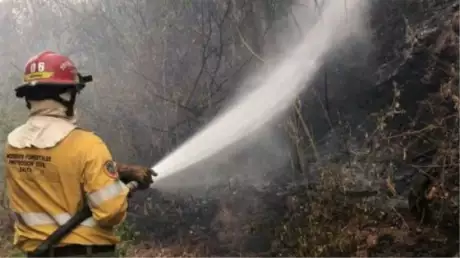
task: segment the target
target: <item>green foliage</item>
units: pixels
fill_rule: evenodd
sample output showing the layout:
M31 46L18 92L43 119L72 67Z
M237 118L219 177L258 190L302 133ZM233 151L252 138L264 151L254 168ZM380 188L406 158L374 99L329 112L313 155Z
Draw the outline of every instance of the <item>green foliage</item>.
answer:
M117 247L117 252L116 252L118 257L123 257L127 256L129 250L133 245L136 241L136 238L139 234L139 232L135 231L134 226L131 224L125 221L116 228L116 235L120 237L121 241L121 242Z

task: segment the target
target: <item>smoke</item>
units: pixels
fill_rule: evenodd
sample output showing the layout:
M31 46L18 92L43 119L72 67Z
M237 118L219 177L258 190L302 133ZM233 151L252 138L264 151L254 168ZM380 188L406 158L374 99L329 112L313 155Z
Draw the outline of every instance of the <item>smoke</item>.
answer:
M213 159L207 159L192 166L182 173L177 173L163 179L160 182L153 184L156 189L172 191L170 190L193 191L195 195L201 190L205 191L215 186L238 181L238 185L249 185L258 187L262 187L268 183L273 173L278 173L285 170L290 161L289 143L283 131L277 128L268 127L259 131L257 135L246 140L245 144L238 144L230 148L213 155Z
M349 44L366 34L363 18L367 9L367 1L347 1L347 8L342 1L324 1L320 12L313 25L306 21L303 27L280 33L279 36L290 41L281 41L283 45L277 53L271 54L259 72L247 78L240 90L216 118L176 150L159 162L154 168L160 175L160 181L154 186L163 189L178 187L182 189L192 187L204 188L226 179L236 177L242 177L245 183L260 185L269 180L266 174L272 171L285 172L290 160L290 148L280 124L286 117L296 97L310 85L328 53L340 46L347 39ZM305 35L301 40L293 40L292 33L299 33L299 29L306 30Z

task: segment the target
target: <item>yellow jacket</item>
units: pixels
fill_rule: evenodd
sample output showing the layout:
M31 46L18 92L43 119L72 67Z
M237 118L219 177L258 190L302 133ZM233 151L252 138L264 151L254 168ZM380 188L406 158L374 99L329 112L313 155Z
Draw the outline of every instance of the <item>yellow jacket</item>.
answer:
M10 201L10 208L14 211L16 216L14 244L24 251L32 251L49 235L60 225L66 222L79 208L82 201L85 196L89 201L93 214L92 218L85 221L71 233L61 241L60 245L73 244L93 245L116 244L120 240L114 235L113 227L120 223L125 219L127 212L127 199L128 189L118 178L113 166L111 154L103 141L93 133L76 128L53 147L43 148L28 147L24 148L15 148L6 143L5 159L7 190L8 197Z

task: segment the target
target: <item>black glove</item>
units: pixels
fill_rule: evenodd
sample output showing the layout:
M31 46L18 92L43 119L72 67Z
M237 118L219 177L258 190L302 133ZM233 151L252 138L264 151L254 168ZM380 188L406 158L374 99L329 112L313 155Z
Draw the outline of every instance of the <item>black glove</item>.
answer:
M153 181L153 176L157 176L157 173L153 171L153 169L141 166L135 165L130 165L119 163L117 163L117 171L119 175L120 180L126 184L132 181L136 181L138 184L138 189L143 190L149 188Z

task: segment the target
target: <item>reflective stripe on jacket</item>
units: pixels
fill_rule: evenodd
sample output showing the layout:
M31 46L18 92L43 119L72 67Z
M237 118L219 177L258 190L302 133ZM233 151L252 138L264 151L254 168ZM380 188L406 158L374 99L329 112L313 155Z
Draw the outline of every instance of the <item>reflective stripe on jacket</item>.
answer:
M7 144L5 151L5 159L7 190L10 206L15 213L16 219L14 244L24 251L31 251L60 225L64 224L74 214L79 210L83 197L86 197L94 215L85 221L63 240L61 244L76 244L93 245L116 244L120 240L114 235L113 228L125 219L127 211L127 200L128 188L117 178L117 174L107 165L111 163L112 157L104 142L95 134L79 129L75 129L55 147L45 149L31 148L14 148Z

